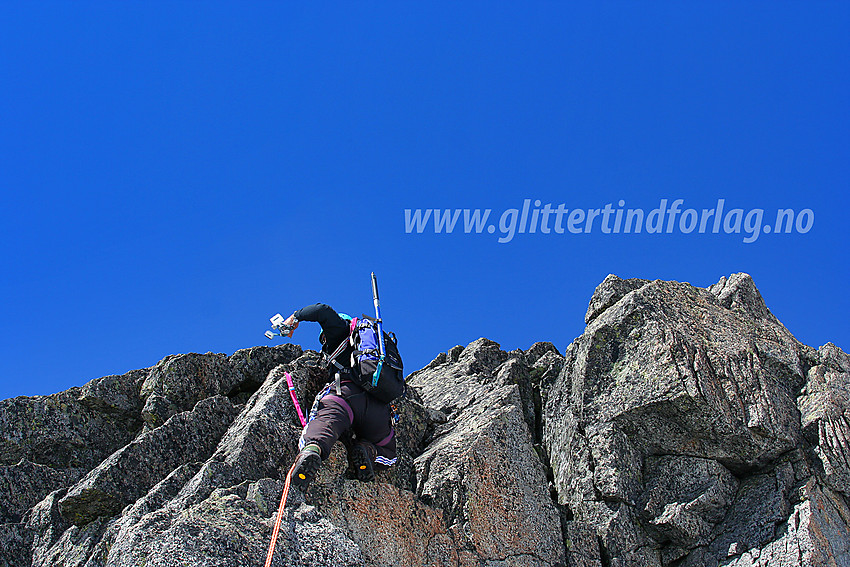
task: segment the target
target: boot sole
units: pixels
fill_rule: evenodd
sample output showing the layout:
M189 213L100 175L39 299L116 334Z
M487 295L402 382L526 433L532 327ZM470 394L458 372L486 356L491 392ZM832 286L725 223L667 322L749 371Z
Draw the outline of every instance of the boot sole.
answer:
M351 462L354 469L355 476L359 481L366 482L373 481L375 477L372 464L366 449L359 445L355 445L352 449L352 457Z
M303 489L311 483L315 476L321 464L321 457L314 453L308 453L297 465L293 471L291 481L293 485Z

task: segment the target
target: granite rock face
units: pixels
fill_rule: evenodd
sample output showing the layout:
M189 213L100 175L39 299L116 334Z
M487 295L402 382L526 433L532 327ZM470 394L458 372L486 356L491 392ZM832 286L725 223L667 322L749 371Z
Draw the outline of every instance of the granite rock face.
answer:
M610 276L594 292L585 332L567 348L563 372L549 391L544 410L544 440L550 457L558 503L568 509L569 527L590 528L596 538L583 538L571 548L580 557L598 557L604 565L689 566L742 565L850 565L850 512L846 471L849 460L847 356L831 343L817 351L799 343L770 312L748 274L736 274L704 289L676 282L625 280Z
M305 494L293 489L277 545L274 566L704 566L850 566L850 357L831 343L816 350L799 343L770 312L749 276L737 273L705 289L683 283L607 277L593 293L585 318L587 330L561 353L552 343L538 342L526 350L505 351L487 338L450 349L408 377L408 395L397 404L403 420L396 426L400 460L373 483L359 483L349 474L344 445L338 444ZM264 562L286 473L296 453L300 426L283 373L295 376L297 396L306 407L327 379L316 353L290 345L247 349L230 356L209 353L171 356L150 368L98 379L55 395L0 401L0 567L253 566Z

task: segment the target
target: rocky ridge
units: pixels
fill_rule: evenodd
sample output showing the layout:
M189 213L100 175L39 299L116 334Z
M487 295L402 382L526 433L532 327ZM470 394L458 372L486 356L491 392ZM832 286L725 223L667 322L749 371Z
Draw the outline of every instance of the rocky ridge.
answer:
M830 343L817 350L799 343L770 312L748 274L736 274L704 289L676 282L608 277L597 287L588 306L585 332L561 353L550 342L508 352L487 338L451 349L408 377L409 391L400 405L399 464L372 483L362 485L347 474L344 448L339 444L306 494L293 491L277 547L274 566L678 566L850 566L850 357ZM102 378L51 396L23 397L0 401L0 567L255 566L264 560L286 471L293 459L300 429L283 374L287 370L296 377L297 395L305 406L325 380L315 352L288 345L246 349L229 356L211 353L170 356L150 368Z

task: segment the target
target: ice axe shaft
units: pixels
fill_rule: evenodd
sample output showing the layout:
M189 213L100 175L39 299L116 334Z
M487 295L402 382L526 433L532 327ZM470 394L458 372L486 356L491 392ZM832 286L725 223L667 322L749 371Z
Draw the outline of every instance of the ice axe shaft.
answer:
M385 356L386 350L383 333L381 313L380 312L380 303L376 275L372 271L371 276L374 307L375 305L379 350L379 355L380 354L377 367L373 375L373 386L377 386Z

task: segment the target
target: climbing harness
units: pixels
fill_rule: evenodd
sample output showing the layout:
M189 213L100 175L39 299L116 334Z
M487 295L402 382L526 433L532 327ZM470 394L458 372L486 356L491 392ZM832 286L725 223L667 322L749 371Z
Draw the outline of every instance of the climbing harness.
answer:
M287 474L285 483L280 503L276 520L273 531L272 538L266 560L265 567L270 567L271 565L282 519L287 501L291 483L291 476L294 471L297 461L297 459Z

